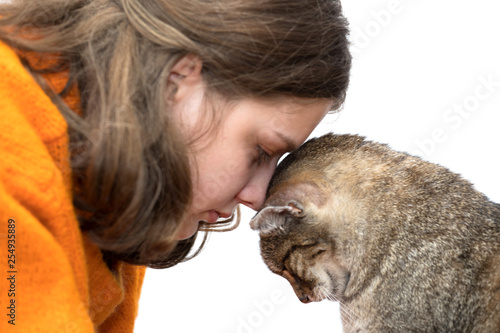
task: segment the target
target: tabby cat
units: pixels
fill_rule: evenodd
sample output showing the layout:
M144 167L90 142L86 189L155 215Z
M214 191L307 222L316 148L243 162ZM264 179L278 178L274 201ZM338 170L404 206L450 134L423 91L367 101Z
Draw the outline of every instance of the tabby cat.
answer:
M406 154L391 150L388 146L368 141L359 136L329 134L307 142L280 163L267 191L267 198L263 207L251 221L251 228L260 232L260 246L263 259L271 271L287 279L302 303L327 299L340 302L344 332L375 332L379 333L402 332L441 332L500 333L500 205L492 202L461 177L445 168Z

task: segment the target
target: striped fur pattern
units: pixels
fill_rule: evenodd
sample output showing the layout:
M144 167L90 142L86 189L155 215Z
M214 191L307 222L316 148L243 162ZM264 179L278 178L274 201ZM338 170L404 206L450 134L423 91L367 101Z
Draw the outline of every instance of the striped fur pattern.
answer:
M500 333L500 205L492 202L460 176L442 167L357 136L329 134L320 138L309 141L280 164L270 184L264 206L251 221L251 228L259 231L262 257L271 271L287 279L302 302L329 300L340 301L344 331L351 333L429 332Z

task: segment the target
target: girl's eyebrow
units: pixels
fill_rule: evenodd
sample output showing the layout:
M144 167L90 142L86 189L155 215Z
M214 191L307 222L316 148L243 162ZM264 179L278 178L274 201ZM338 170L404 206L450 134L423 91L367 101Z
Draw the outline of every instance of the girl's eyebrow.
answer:
M275 130L275 134L285 143L287 147L286 149L290 152L295 150L301 145L296 143L288 136L287 136L280 132L276 131Z

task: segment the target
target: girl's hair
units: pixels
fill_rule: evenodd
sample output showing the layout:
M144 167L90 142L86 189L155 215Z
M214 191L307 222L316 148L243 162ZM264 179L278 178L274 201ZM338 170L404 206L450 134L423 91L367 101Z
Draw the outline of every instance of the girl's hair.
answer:
M171 69L177 60L188 54L198 55L203 61L202 75L208 91L226 98L255 97L270 98L277 97L323 98L335 101L337 109L343 103L348 85L351 57L348 48L348 24L342 14L340 2L335 0L56 0L16 0L0 5L0 39L15 49L26 67L60 110L68 124L72 157L71 164L74 183L74 201L81 227L109 257L157 268L169 267L185 259L193 246L195 237L182 241L175 241L172 236L177 230L190 203L192 192L187 147L171 118L169 100L176 90L168 80ZM69 78L65 88L55 92L44 78L53 73L67 73ZM78 113L64 102L76 86L81 102ZM36 63L32 61L31 55L36 55Z

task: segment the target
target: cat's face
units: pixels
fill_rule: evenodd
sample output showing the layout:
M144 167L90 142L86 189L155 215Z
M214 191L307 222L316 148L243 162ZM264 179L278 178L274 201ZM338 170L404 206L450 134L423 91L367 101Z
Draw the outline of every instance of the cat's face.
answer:
M349 277L348 271L344 268L336 247L335 235L331 233L327 223L323 223L316 218L313 210L303 206L297 201L290 201L286 206L268 206L260 211L251 222L252 229L260 231L261 242L260 240L261 254L266 264L272 272L285 278L291 285L300 301L307 303L313 301L321 301L325 299L336 300L342 299Z

